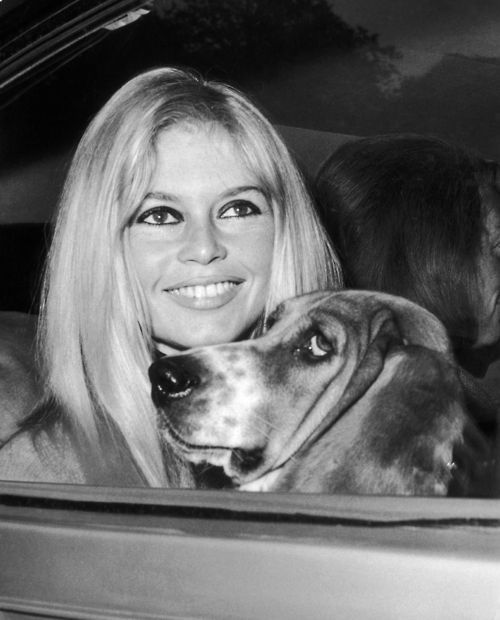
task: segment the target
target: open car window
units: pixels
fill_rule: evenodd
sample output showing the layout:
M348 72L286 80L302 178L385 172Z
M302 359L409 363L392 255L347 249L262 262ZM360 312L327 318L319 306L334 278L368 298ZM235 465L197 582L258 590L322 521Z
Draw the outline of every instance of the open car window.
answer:
M378 0L181 0L118 1L0 0L0 310L37 313L40 271L47 248L50 223L75 145L92 116L121 84L144 69L170 64L192 67L208 76L235 84L255 100L281 132L307 177L312 178L332 149L353 137L396 132L431 134L466 145L490 159L500 160L500 5L488 0L448 3ZM492 617L499 610L500 508L499 500L285 495L215 491L119 489L0 483L0 561L0 613L6 618L59 617L111 618L130 617L330 617L333 609L338 617ZM497 387L499 367L494 363L485 381Z

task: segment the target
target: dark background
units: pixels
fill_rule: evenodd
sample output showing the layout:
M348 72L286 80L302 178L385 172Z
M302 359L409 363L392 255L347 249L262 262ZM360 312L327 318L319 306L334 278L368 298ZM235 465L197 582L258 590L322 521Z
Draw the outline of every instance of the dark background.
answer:
M500 2L494 0L282 0L156 0L149 3L150 12L127 26L112 30L100 28L85 39L87 49L60 58L0 90L0 279L5 283L0 292L1 309L27 309L37 285L39 266L47 244L45 224L53 213L74 147L86 125L106 99L127 79L150 67L173 64L195 68L208 77L229 81L247 92L276 124L353 135L409 131L434 134L466 145L493 159L500 159ZM107 3L101 0L3 0L0 4L0 65L16 55L22 44L33 43L49 31L65 28L70 21Z

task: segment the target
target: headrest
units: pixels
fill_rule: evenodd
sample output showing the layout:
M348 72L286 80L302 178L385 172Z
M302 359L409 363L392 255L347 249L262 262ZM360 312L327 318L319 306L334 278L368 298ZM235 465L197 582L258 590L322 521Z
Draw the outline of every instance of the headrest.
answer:
M305 176L309 179L313 179L321 166L331 154L334 151L346 142L356 139L356 136L281 125L276 127L286 143L296 160Z

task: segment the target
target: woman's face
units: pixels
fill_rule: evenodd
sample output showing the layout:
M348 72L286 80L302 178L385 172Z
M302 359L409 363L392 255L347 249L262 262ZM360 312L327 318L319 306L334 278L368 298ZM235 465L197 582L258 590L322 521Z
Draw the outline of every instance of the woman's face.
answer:
M161 132L157 144L157 163L148 191L133 218L130 230L132 259L151 312L153 335L163 352L232 341L247 336L263 311L268 291L274 239L274 220L270 202L257 178L245 165L229 134L218 126L181 124Z
M488 204L485 223L485 231L482 251L479 263L480 277L479 281L480 287L480 293L478 319L478 337L474 346L479 347L493 344L500 340L500 195L492 187L485 190L482 199Z

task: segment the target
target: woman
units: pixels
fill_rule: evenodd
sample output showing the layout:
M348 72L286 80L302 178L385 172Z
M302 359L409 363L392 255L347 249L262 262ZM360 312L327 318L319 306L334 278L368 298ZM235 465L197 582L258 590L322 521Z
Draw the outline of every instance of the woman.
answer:
M330 156L318 174L316 182L319 200L323 207L334 242L342 259L347 287L380 290L407 297L432 311L445 324L458 358L464 367L478 375L484 374L490 359L486 356L500 341L500 188L497 177L498 165L436 138L408 134L371 137L347 143Z
M36 412L37 432L25 430L0 450L0 476L101 483L192 486L190 470L159 442L147 371L157 349L163 353L254 336L261 333L267 313L284 298L316 289L339 287L341 278L336 258L319 223L301 177L277 132L252 103L236 90L177 69L167 68L146 72L124 85L107 103L90 124L76 151L61 201L46 272L40 322L39 347L42 373L47 389L42 421ZM26 471L19 456L25 449L33 455L33 465ZM57 453L57 466L49 463Z

